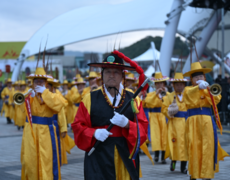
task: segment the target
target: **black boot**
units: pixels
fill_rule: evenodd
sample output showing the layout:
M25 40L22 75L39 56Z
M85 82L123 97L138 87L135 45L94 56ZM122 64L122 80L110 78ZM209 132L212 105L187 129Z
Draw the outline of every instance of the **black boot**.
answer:
M173 171L175 170L176 165L176 161L171 161L170 170Z
M11 120L8 116L7 119L7 124L12 124Z
M181 173L187 174L187 170L186 165L187 165L187 161L181 161Z
M162 164L166 164L166 161L164 155L165 157L165 151L161 151L161 158Z
M20 130L20 126L17 126L17 129Z
M155 155L154 160L156 162L158 162L159 158L159 151L155 151Z

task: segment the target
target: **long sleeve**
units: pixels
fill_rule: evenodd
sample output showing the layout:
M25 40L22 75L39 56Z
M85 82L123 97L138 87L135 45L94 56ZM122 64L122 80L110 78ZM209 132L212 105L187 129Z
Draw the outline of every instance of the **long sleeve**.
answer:
M4 101L4 99L7 94L6 93L6 89L5 87L1 93L1 97Z
M42 98L45 103L48 107L54 111L58 112L62 110L61 109L65 106L65 104L59 96L58 94L50 92L47 88L42 94Z
M170 104L171 104L168 96L165 96L163 99L162 108L161 106L161 111L169 120L170 118L168 114L168 108Z
M58 123L61 134L63 132L67 132L67 126L65 112L63 107L60 112L58 114Z
M145 115L145 113L142 106L142 101L141 103L138 97L138 102L139 108L138 106L139 111L138 115L137 113L138 122L140 133L140 145L142 145L147 139L147 137L148 121ZM135 122L129 121L129 127L128 129L124 128L122 129L122 133L123 135L126 139L130 150L132 150L136 143L137 135L137 123ZM137 101L137 98L136 99Z
M82 99L81 95L79 94L81 93L79 93L77 88L73 87L71 90L72 94L71 92L71 96L70 100L73 104L76 103L80 102Z
M83 150L88 152L94 144L96 140L94 137L95 128L92 128L90 114L90 108L91 98L89 93L83 100L80 104L79 108L74 121L71 126L73 130L75 143L78 147L79 148Z

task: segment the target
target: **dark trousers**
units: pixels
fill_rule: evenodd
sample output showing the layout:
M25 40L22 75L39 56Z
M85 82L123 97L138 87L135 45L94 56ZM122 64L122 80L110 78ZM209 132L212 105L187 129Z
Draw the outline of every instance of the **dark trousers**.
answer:
M161 151L161 156L161 160L164 160L165 152L166 151ZM160 151L155 151L155 157L158 157L159 159L159 153Z

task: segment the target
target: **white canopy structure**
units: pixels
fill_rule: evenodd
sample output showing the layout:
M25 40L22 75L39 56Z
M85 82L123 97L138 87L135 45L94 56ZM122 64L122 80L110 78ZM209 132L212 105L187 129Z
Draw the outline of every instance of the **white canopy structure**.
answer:
M110 4L85 7L79 8L63 14L55 18L46 24L37 31L26 44L23 49L21 54L25 56L20 57L18 61L17 68L15 68L12 79L15 80L22 64L22 63L26 57L31 56L38 53L40 43L41 41L41 48L44 49L45 43L48 35L48 41L46 49L51 49L56 47L65 45L103 36L120 33L133 31L155 29L166 29L166 24L170 24L171 22L177 14L181 15L179 23L177 27L177 32L184 35L192 30L197 23L209 18L214 10L208 9L203 10L193 8L186 5L180 6L185 2L182 0L134 0L126 3L114 5ZM176 4L175 10L173 9ZM167 13L169 18L166 17ZM165 24L166 19L167 23Z

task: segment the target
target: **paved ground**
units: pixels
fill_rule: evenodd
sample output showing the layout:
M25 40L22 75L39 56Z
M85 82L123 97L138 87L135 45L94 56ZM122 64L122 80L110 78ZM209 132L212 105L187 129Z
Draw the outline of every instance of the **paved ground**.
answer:
M18 131L14 125L7 125L4 117L0 117L0 180L20 180L21 167L20 160L20 154L22 134L22 130ZM158 179L177 180L189 180L188 176L180 173L180 163L178 163L175 171L170 173L169 168L169 159L166 165L158 164L152 165L150 161L145 155L140 155L142 173L143 175L142 180ZM68 155L68 160L69 164L62 167L62 180L83 180L83 168L84 152L80 150L75 146L72 150L70 155ZM220 172L215 175L215 180L228 180L230 176L230 158L225 158L225 161L220 161ZM230 127L225 127L226 133L219 137L220 142L223 148L230 154L230 134L226 131L230 131ZM69 135L73 138L73 134L69 130Z

